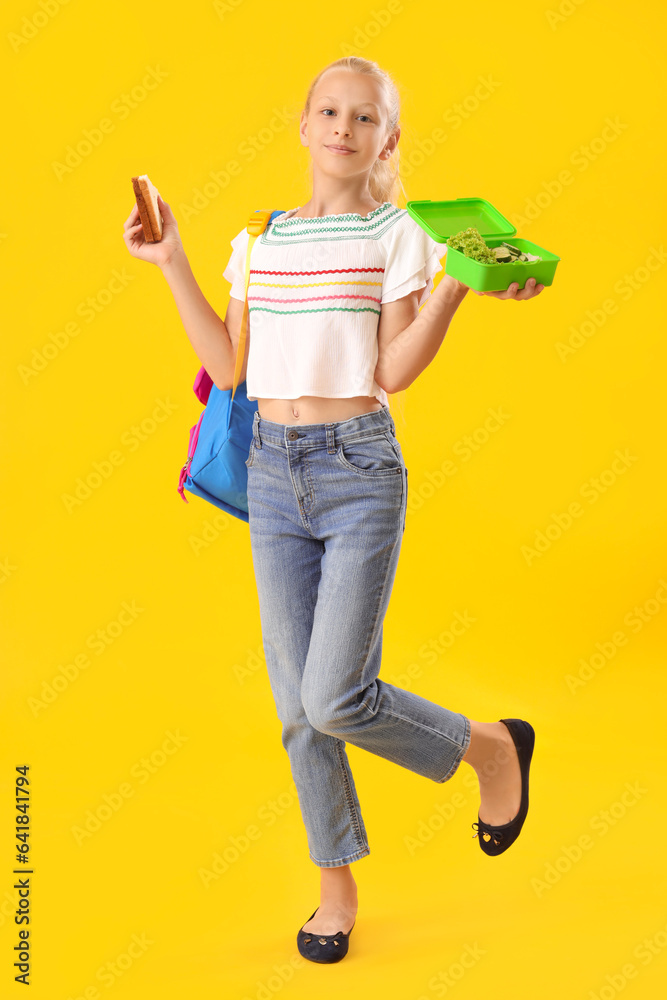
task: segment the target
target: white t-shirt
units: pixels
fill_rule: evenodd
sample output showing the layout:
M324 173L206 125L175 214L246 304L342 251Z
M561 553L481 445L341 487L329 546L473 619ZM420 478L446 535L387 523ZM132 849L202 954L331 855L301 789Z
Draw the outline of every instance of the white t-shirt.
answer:
M387 394L373 379L378 357L377 329L382 305L423 287L419 302L420 308L432 292L434 275L444 268L439 259L447 252L445 244L434 241L406 212L387 201L364 217L358 213L336 214L313 218L293 218L300 206L278 216L253 243L248 297L250 347L248 357L246 387L248 399L269 398L297 398L303 395L332 397L375 396L387 406ZM244 227L231 242L233 251L223 275L231 284L230 296L245 300L245 258L249 235Z

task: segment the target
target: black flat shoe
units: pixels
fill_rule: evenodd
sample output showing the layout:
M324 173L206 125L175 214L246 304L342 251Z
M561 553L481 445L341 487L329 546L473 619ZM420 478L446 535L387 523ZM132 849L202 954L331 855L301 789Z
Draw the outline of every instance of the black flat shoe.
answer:
M341 930L332 935L316 934L312 932L304 932L302 927L297 933L297 944L300 954L311 961L321 963L333 963L341 960L348 953L349 937L354 925L346 934ZM312 919L317 911L318 907L304 923Z
M516 746L521 775L521 798L519 810L515 817L507 823L496 826L485 823L478 817L478 822L471 825L478 830L472 837L479 837L478 842L484 853L490 856L496 856L507 850L519 835L527 815L529 799L529 770L535 742L535 733L533 728L527 721L519 719L501 719L508 729Z

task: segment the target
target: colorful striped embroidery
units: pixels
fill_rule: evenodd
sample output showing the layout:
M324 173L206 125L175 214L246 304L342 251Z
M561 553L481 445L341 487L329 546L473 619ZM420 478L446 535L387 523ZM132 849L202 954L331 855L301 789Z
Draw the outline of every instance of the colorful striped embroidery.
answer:
M379 267L370 267L366 268L346 268L330 269L315 271L278 271L254 269L250 269L250 274L274 274L297 275L312 275L328 273L346 273L358 271L373 272L383 272L385 268Z
M248 283L254 285L268 287L300 288L311 287L317 287L332 284L329 282L313 282L305 284L276 283L256 281ZM340 281L335 283L342 285L355 285L382 286L382 281ZM278 274L282 272L256 272L259 273L265 273ZM287 274L292 272L284 272ZM254 273L251 269L251 274Z
M279 217L264 231L258 240L265 245L293 245L300 242L313 243L311 242L359 239L369 239L378 240L403 215L407 214L407 209L400 209L388 201L365 217L355 213L306 218L292 216L283 220Z
M322 220L334 218L337 219L357 219L364 222L374 217L387 208L387 206L394 207L391 202L386 202L370 212L367 216L363 216L358 213L349 213L328 215L317 217L313 217L317 220ZM314 220L302 217L290 217L289 219L281 220L282 217L278 217L273 224L286 225L290 223L295 223L312 221Z
M310 295L284 298L278 296L260 295L250 290L259 286L280 289L309 289L315 287L326 287L331 289L341 285L348 286L353 285L381 287L383 281L369 281L361 278L357 280L338 280L311 282L302 284L275 282L250 281L248 288L248 311L267 311L282 314L293 314L309 312L341 311L356 312L373 312L380 315L381 296L375 296L366 294L337 292L331 294L314 296ZM251 269L250 274L269 274L273 276L303 276L349 273L384 273L384 268L374 267L372 268L342 268L312 272L263 270L259 269ZM309 302L328 300L339 303L343 300L350 300L359 304L344 306L339 304L314 308L310 307L298 308L272 308L256 304L262 302L282 307L304 305ZM360 303L371 302L378 308Z
M299 313L344 311L349 312L373 312L380 316L380 310L369 307L356 308L340 307L321 309L308 308L299 310L278 310L265 307L256 306L251 308L249 305L249 312L254 311L264 311L278 313L282 315L286 315Z

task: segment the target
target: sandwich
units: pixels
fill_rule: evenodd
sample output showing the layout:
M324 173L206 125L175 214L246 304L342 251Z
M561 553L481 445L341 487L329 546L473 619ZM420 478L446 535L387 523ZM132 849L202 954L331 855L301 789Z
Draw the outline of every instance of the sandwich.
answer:
M147 243L153 243L161 241L162 237L163 222L158 205L158 191L149 179L147 174L132 177L132 182L143 230L144 238Z

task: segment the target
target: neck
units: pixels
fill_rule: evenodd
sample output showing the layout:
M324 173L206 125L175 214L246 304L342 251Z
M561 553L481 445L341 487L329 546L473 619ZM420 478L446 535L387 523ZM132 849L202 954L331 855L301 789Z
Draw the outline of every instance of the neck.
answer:
M299 214L308 217L352 213L357 213L363 216L380 207L382 203L372 198L368 189L367 177L357 185L347 183L343 186L340 182L336 183L335 179L314 177L313 192L309 201L300 208Z

